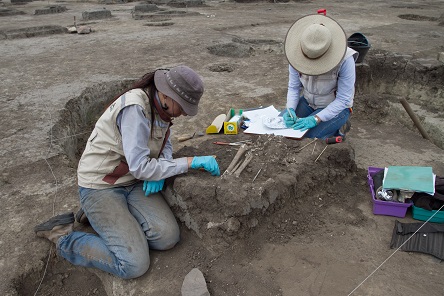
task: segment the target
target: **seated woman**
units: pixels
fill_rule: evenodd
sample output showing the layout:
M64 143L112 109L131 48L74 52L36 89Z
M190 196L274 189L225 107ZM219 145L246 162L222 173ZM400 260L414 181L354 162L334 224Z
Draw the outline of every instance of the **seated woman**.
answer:
M350 127L349 117L352 111L356 73L355 72L355 62L358 56L357 52L347 46L347 40L344 30L335 20L323 15L318 14L305 16L297 20L288 31L285 41L285 53L289 64L289 79L287 97L287 110L283 115L286 126L301 130L308 130L304 137L323 139L339 135L345 136Z

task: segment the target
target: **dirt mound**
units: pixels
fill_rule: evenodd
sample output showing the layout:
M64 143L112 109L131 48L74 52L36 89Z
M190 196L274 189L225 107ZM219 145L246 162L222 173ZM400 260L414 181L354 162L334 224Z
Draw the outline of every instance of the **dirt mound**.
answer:
M248 136L252 143L245 154L251 153L253 159L238 177L234 174L215 177L205 173L193 171L184 176L179 176L174 179L173 189L167 191L167 199L172 206L177 217L204 239L208 239L215 249L226 246L234 240L244 238L259 224L263 223L265 217L272 215L285 204L288 210L300 213L298 217L293 218L292 223L305 225L310 219L313 208L332 205L339 200L330 198L323 200L322 196L326 195L343 180L355 176L357 171L354 161L354 151L346 142L328 146L320 140L309 139L298 141L272 135ZM216 139L203 142L196 147L185 147L176 153L175 157L190 155L216 155L223 175L239 148L238 146L220 146L212 143ZM246 134L237 137L245 140ZM340 207L347 204L340 203ZM304 227L297 230L304 231Z

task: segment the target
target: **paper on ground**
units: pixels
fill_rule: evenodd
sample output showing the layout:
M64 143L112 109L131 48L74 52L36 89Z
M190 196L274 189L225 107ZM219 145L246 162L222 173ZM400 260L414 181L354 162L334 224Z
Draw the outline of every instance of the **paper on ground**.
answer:
M306 131L295 130L291 128L283 129L273 129L266 127L263 123L263 117L278 117L280 112L272 105L266 108L258 109L249 111L245 111L241 114L250 120L250 124L248 128L243 133L258 134L271 134L278 135L286 137L295 138L302 138Z

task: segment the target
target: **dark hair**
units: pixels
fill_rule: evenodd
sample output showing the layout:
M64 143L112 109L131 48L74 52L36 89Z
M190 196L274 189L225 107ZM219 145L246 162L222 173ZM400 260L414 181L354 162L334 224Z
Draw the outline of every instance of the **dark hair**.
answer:
M154 112L154 100L156 88L154 82L154 77L155 71L151 71L153 72L149 72L142 76L142 78L137 81L133 83L133 85L122 92L118 95L114 97L112 101L108 104L105 110L116 100L124 94L129 91L133 89L141 89L147 94L151 108L151 137L153 137L153 133L154 117L155 117Z

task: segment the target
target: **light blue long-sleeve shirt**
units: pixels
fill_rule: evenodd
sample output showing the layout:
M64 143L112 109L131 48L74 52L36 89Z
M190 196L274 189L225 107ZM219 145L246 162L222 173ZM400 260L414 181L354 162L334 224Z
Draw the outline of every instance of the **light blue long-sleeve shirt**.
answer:
M333 118L350 105L352 101L354 93L354 87L356 76L354 57L352 55L343 62L338 74L338 78L336 94L336 98L325 108L316 115L323 121L327 121ZM287 107L296 110L300 97L302 85L299 74L290 64L289 67L289 77L287 97Z
M180 174L188 171L188 163L186 157L173 159L172 155L173 150L170 138L167 139L165 146L159 158L149 158L150 150L148 147L148 143L151 131L150 127L151 123L146 117L141 106L137 105L130 105L121 110L117 117L117 125L122 136L122 142L124 154L131 173L135 178L142 180L151 180L156 181ZM156 122L153 124L166 124L162 122Z

